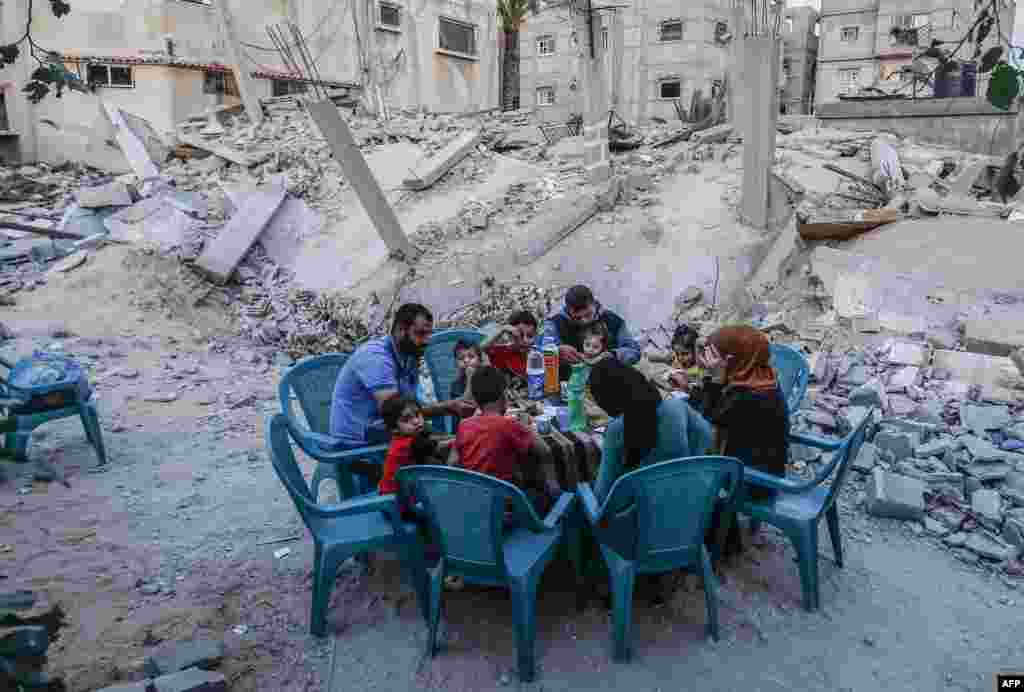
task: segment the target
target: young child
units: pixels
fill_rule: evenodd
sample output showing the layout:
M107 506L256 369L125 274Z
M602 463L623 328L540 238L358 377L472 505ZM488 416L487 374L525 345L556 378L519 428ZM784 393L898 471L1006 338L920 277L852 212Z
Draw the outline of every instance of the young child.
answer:
M473 400L471 388L471 376L482 364L483 360L482 351L479 346L464 340L459 340L454 347L454 355L459 373L452 385L450 391L450 399L458 399Z
M457 431L452 454L456 466L486 474L515 485L525 492L541 516L545 515L561 492L552 463L543 463L550 458L550 451L537 433L513 418L507 416L506 379L503 373L494 367L487 366L479 368L474 374L471 385L482 414L464 420Z
M396 493L398 489L395 479L398 470L409 465L432 463L443 464L441 460L434 458L443 453L437 442L431 440L419 405L415 400L398 397L386 400L381 406L381 412L386 428L391 434L391 442L385 460L382 477L377 489L381 495ZM403 518L409 519L409 507L402 507Z
M697 358L697 349L698 335L697 330L686 324L682 324L677 327L673 335L672 344L673 355L672 364L674 371L669 375L669 380L675 389L683 391L699 386L703 378L703 371L699 366Z
M610 337L607 327L603 322L595 322L584 329L582 343L583 349L584 361L589 365L593 365L607 357L611 356L608 346Z
M481 343L481 348L487 355L490 364L509 375L522 379L526 379L527 358L530 351L534 346L538 329L538 322L535 316L525 310L518 310L510 316L507 324L502 327L492 336Z

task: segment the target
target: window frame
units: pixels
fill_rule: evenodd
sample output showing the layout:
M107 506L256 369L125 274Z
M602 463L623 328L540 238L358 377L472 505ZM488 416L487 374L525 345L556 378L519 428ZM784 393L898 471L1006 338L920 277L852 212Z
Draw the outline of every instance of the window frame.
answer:
M602 47L606 52L609 48L610 42L610 34L608 26L602 28L601 35L602 43Z
M403 7L396 3L385 0L378 0L377 5L376 28L397 33L401 33L402 19L402 13ZM385 8L390 9L395 11L397 15L398 24L391 24L383 22L383 11Z
M861 77L862 67L855 68L840 68L837 72L838 80L840 84L841 93L849 93L855 89L860 87L861 81ZM844 75L848 76L853 73L857 78L851 81L845 78Z
M120 89L130 89L135 88L136 84L133 65L122 65L107 63L97 63L91 62L86 64L86 82L97 87ZM113 78L113 70L127 70L128 78L127 83L114 83ZM92 81L92 71L96 68L103 68L106 72L106 82Z
M556 105L556 90L554 86L548 85L535 87L535 102L538 107L548 107ZM540 96L542 92L546 93L550 93L550 101L545 102L541 100Z
M860 25L848 25L840 27L840 41L844 43L856 43L860 37ZM847 32L852 32L852 38L847 38Z
M536 52L539 57L548 57L556 55L556 38L554 34L544 34L536 38ZM541 45L550 42L550 51L541 51Z
M271 79L271 87L272 97L277 98L295 95L308 93L309 89L309 85L304 82L298 82L294 80L280 79ZM284 93L277 93L282 90Z
M714 20L713 33L713 40L718 43L723 43L723 36L729 34L729 26L728 21L719 19Z
M657 95L658 100L676 101L682 97L682 79L678 77L667 77L658 80L657 85L658 90ZM670 84L675 84L678 88L678 95L674 96L664 96L664 87Z
M445 16L439 16L436 34L437 38L437 46L436 51L443 54L466 59L475 60L479 59L478 25L470 22ZM471 35L473 52L469 53L444 47L441 43L442 34L441 27L444 22L458 26L469 30Z
M669 19L661 20L659 24L659 34L658 32L659 43L668 43L681 42L685 34L685 26L683 20L680 18ZM666 31L665 30L667 25L676 25L677 23L679 27L679 34L678 38L665 38Z

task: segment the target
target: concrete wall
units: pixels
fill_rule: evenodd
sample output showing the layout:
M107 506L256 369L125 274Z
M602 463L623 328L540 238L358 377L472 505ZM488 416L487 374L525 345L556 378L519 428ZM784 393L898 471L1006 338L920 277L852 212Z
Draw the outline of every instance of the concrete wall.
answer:
M397 31L378 27L378 6L376 0L352 0L359 22L358 36L348 3L292 3L299 26L323 27L311 41L311 51L325 79L360 83L364 78L378 84L389 105L401 107L423 106L436 112L458 112L493 108L499 105L498 37L496 11L493 4L477 0L399 0L393 4L401 5L401 27ZM475 26L477 56L457 56L439 50L439 21L442 17L467 23ZM360 44L364 53L360 60Z
M823 124L840 128L856 130L889 131L901 137L913 137L925 141L952 146L967 151L989 155L1000 156L1015 148L1017 133L1024 131L1019 123L1021 116L1016 106L1009 112L1004 112L974 98L952 98L948 99L935 99L871 101L850 101L818 105L816 114Z
M660 99L659 88L662 81L678 79L681 83L681 101L687 109L694 91L700 89L708 96L713 81L723 78L730 64L730 48L715 42L715 22L720 21L727 23L730 33L737 34L732 24L729 0L707 0L701 3L682 3L665 0L638 0L616 12L603 13L603 19L608 29L608 51L605 60L606 77L613 106L618 114L630 121L644 121L655 116L670 120L677 118L673 99ZM562 120L571 113L582 111L581 97L569 87L578 70L576 48L571 44L572 26L567 8L546 10L534 17L528 17L521 41L521 107L536 107L536 88L543 86L556 86L555 106L539 108L544 117L551 120ZM683 22L683 40L663 42L659 39L662 21L680 18ZM556 55L547 57L537 56L537 38L547 34L556 36Z
M784 66L788 66L788 71L783 68L782 77L784 84L781 96L781 102L787 114L810 114L813 105L819 41L815 31L818 19L817 11L810 7L798 7L785 11L783 27L783 49L782 54Z

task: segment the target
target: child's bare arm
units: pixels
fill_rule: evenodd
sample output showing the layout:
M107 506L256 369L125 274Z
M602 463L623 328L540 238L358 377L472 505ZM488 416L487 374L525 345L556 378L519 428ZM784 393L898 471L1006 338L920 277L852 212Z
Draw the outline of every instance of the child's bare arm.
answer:
M561 493L561 488L555 468L553 456L548 445L537 432L533 430L533 437L530 454L540 472L540 475L549 494L556 497Z

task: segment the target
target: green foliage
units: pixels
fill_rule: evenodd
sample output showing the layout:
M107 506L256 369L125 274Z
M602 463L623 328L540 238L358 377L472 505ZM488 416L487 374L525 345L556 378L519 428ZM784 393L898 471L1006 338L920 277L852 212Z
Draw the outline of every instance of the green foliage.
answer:
M509 33L517 32L528 13L535 10L531 0L497 0L497 12L501 26L502 31Z
M61 98L64 88L81 89L81 82L61 65L57 55L40 48L33 39L29 25L20 39L10 44L0 45L0 69L17 62L22 53L22 44L27 43L31 55L40 66L32 73L30 81L21 89L32 103L38 103L55 88L57 97ZM59 19L71 13L71 5L65 0L48 0L52 14ZM28 17L33 17L34 4L33 0L28 0ZM26 0L7 0L12 3Z
M993 68L988 87L987 99L991 105L1002 110L1007 110L1020 93L1020 85L1021 75L1020 71L1004 62L1000 62Z

